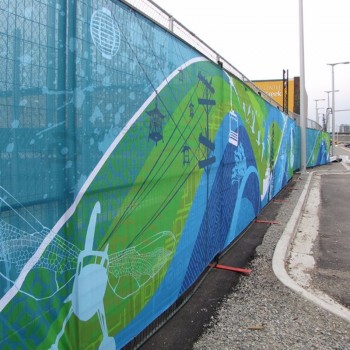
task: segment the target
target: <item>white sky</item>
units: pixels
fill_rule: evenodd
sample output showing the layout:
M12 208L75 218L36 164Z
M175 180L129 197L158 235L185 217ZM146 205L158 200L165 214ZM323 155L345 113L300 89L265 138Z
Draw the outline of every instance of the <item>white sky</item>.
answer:
M299 33L299 0L152 0L173 16L251 80L257 80L282 79L282 69L289 69L289 78L300 76ZM316 99L326 99L317 103L320 120L328 104L326 90L332 90L332 80L331 67L325 64L350 61L350 15L349 0L304 0L304 38L305 82L308 99L308 113L309 118L316 120ZM336 110L350 109L350 64L334 66L335 80L335 99ZM338 111L336 115L335 125L350 124L350 111L344 112ZM330 106L333 94L329 93Z

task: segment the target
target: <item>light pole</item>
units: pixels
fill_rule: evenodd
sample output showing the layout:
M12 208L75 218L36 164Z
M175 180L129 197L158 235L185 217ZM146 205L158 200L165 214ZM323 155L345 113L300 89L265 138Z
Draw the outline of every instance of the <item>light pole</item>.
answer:
M333 91L331 90L327 90L329 91L325 91L323 92L327 93L327 108L331 108L330 107L329 101L330 103L329 98L329 94ZM339 92L339 90L335 90L335 92Z
M333 90L329 90L324 92L327 93L327 102L326 117L325 121L326 125L326 130L324 131L328 132L328 130L329 122L328 124L329 119L329 115L331 112L329 97L329 95L332 91ZM339 90L335 90L335 92L339 92Z
M306 169L306 110L307 110L306 106L307 100L306 102L305 79L305 75L304 52L304 37L303 14L303 0L299 0L299 42L300 76L300 122L301 140L300 145L301 149L300 158L300 171L305 173Z
M332 67L332 156L334 156L334 152L335 134L335 98L334 79L334 66L341 64L349 64L350 62L346 61L348 62L341 62L326 64L329 65Z
M319 117L320 113L319 114L319 110L322 110L326 108L320 107L318 108L317 109L317 115L318 117L317 122L318 126L321 126L322 128L323 129L324 129L323 126L324 125L323 120L324 122L324 117L323 119L324 114L322 113L321 112L322 118L320 123ZM322 126L321 124L322 122Z
M317 99L313 100L316 102L316 120L317 124L319 124L318 109L318 102L321 101L325 101L325 99Z

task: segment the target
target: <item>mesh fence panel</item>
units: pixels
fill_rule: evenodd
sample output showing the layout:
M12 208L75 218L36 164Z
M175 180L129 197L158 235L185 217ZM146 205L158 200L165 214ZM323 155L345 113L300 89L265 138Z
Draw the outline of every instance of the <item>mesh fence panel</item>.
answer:
M207 44L206 43L178 21L170 14L160 7L157 4L150 0L122 0L127 4L137 9L157 23L170 31L175 35L180 38L200 52L212 61L220 64L226 70L245 82L249 83L250 88L251 88L271 104L281 110L284 108L280 105L267 94L256 86L253 82L242 73L233 65ZM307 119L307 127L321 130L322 126L310 119ZM299 126L299 115L293 113L289 113L290 117L296 120Z

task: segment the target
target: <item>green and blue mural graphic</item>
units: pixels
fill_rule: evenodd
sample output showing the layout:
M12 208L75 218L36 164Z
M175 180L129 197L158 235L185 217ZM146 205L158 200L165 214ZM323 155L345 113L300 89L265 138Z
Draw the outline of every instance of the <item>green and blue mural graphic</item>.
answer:
M105 0L90 1L33 0L29 3L0 0L0 208L0 295L1 349L116 349L126 345L194 285L213 258L228 247L276 194L286 185L299 165L300 130L294 121L264 100L241 81L204 57L188 45L121 2ZM308 167L328 163L329 136L321 131L308 130Z

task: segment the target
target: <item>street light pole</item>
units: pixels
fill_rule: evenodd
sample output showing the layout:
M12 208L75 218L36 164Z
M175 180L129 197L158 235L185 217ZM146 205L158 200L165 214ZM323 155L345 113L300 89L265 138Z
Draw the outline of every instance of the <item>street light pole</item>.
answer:
M329 125L328 120L329 122L329 114L330 114L332 109L330 107L329 95L332 91L333 90L329 90L324 92L327 93L327 102L326 117L326 121L325 119L326 125L326 130L324 131L328 132ZM335 92L339 92L339 90L335 90Z
M329 91L325 91L323 92L327 93L327 108L330 108L329 94L333 91L331 90L327 90ZM335 92L339 92L339 90L335 90Z
M341 62L326 64L329 65L332 67L332 156L334 156L334 152L335 134L335 98L334 79L334 66L341 64L349 64L350 62L346 61L348 62Z
M300 171L305 173L306 169L306 109L306 102L305 79L305 75L304 52L304 39L303 16L303 0L299 0L299 38L300 60L300 125L301 137L300 148L301 146L300 155Z
M316 103L316 121L318 125L319 123L318 111L318 107L317 105L319 101L325 101L325 99L316 99L314 100Z

